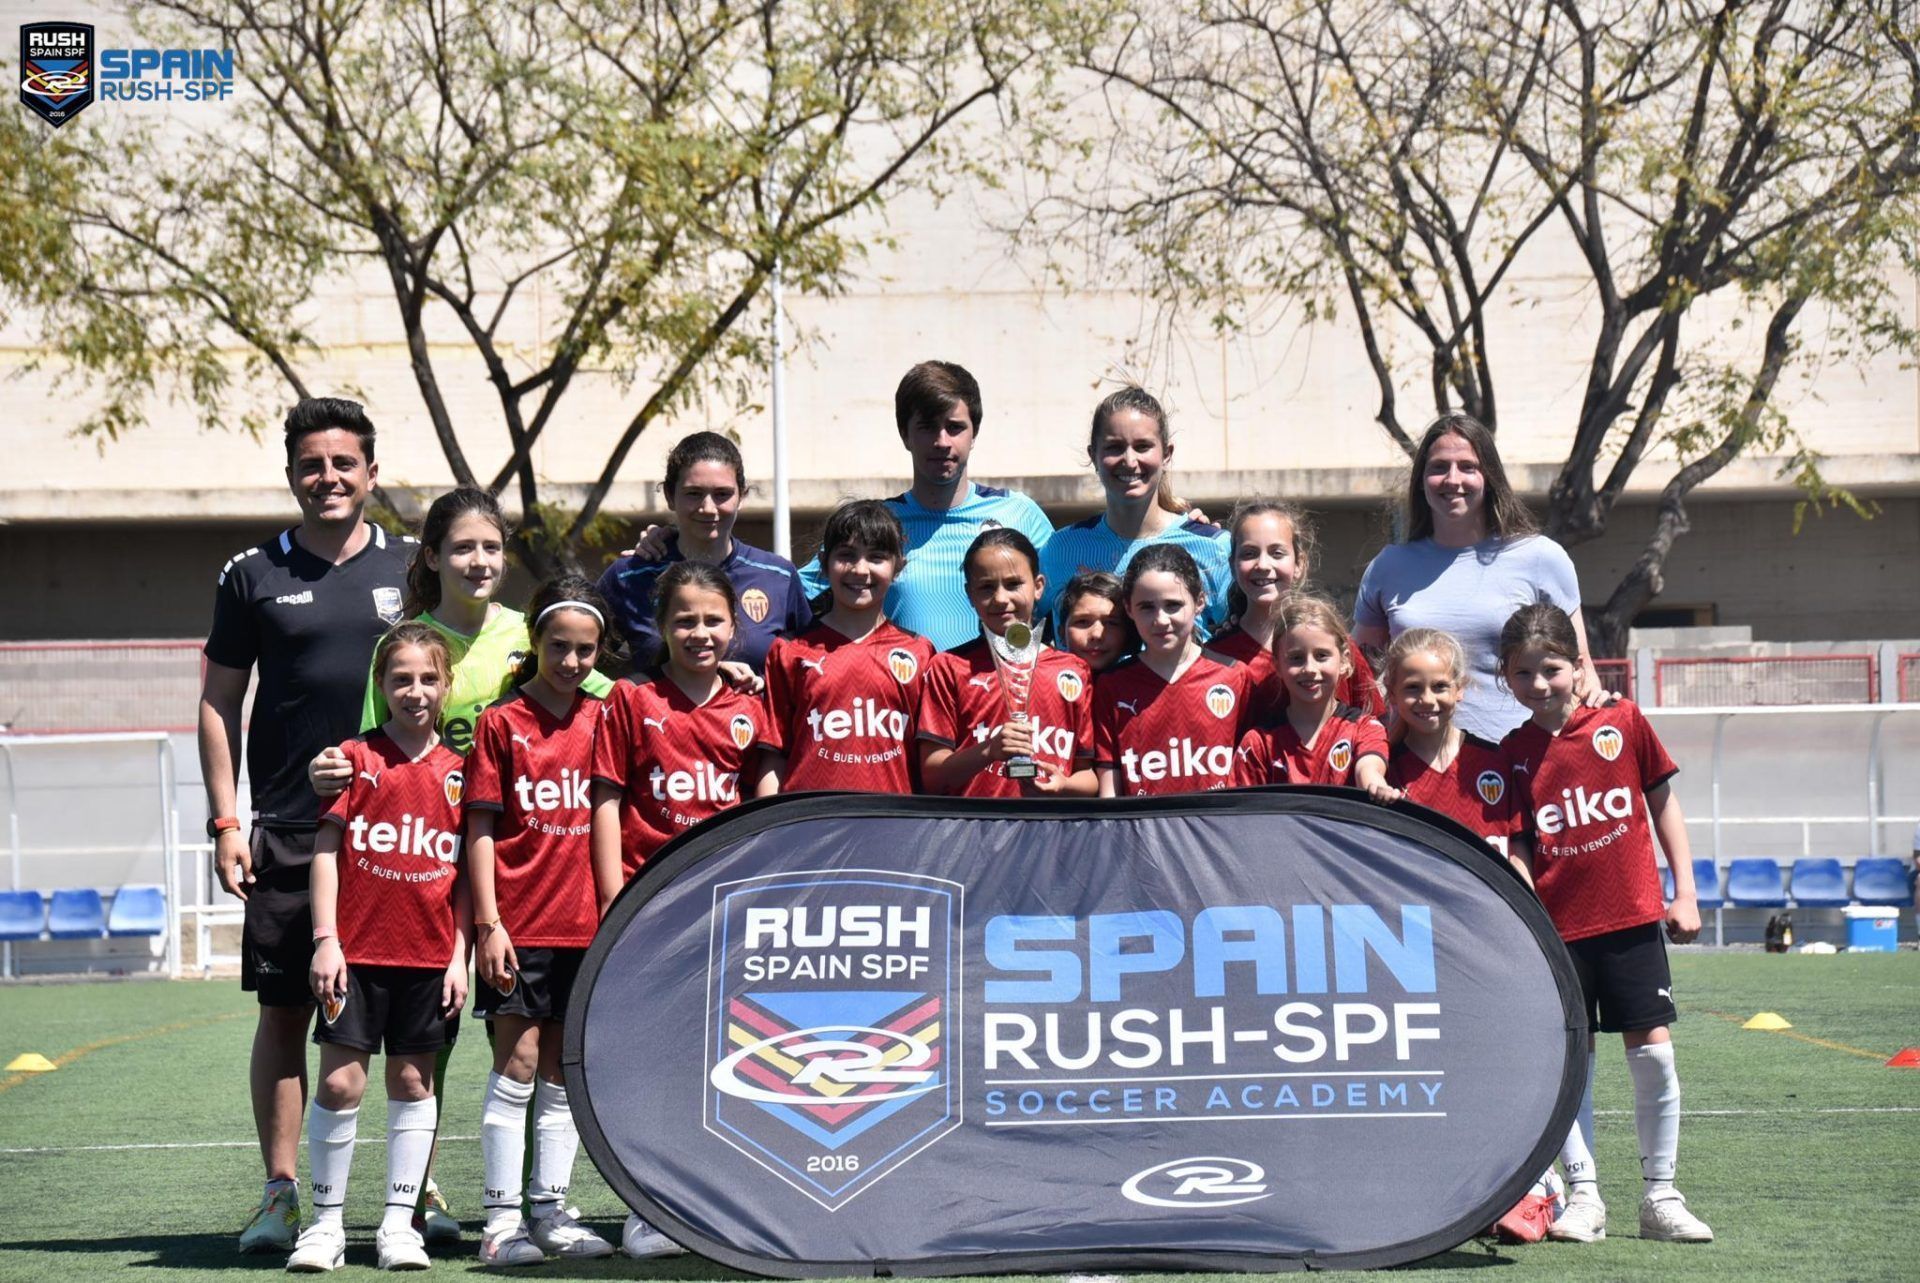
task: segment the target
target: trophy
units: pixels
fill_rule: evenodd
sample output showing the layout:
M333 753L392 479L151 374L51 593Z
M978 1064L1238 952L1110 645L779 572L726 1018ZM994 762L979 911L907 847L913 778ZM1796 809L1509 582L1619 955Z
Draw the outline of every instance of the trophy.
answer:
M995 635L989 630L983 630L999 676L1012 721L1027 723L1032 680L1040 649L1034 630L1027 624L1016 620L1009 625L1004 635ZM1008 779L1032 779L1038 775L1037 765L1031 755L1021 754L1008 758L1003 772Z

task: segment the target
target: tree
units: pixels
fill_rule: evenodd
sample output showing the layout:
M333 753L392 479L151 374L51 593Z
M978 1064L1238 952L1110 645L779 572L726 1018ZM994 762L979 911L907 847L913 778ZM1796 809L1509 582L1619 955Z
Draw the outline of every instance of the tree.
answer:
M742 324L779 263L792 287L832 292L860 256L865 214L902 186L965 177L970 163L947 139L958 117L999 93L1036 48L1028 5L983 0L156 0L143 14L180 45L228 47L251 94L212 127L188 132L180 115L160 125L103 105L55 134L23 112L0 113L0 303L25 308L40 323L45 356L104 389L104 405L81 428L111 438L137 426L149 396L185 392L208 424L223 423L263 380L306 396L318 289L369 264L389 285L420 399L456 481L515 491L524 516L517 552L540 573L575 556L635 440L675 408L744 375L762 351L761 328ZM560 424L567 389L585 370L610 372L633 388L635 405L597 477L570 511L545 499L532 452ZM491 432L453 421L438 344L452 336L485 372L500 410ZM541 325L529 312L536 292L559 317ZM238 369L220 354L237 340L248 355Z
M1569 546L1602 535L1628 482L1642 467L1668 468L1651 537L1589 624L1601 653L1619 653L1633 617L1660 592L1666 556L1688 526L1688 496L1744 451L1785 456L1810 500L1838 499L1774 397L1783 375L1916 343L1888 279L1891 266L1914 268L1920 176L1920 77L1914 9L1898 0L1612 0L1608 3L1386 0L1205 0L1132 10L1083 41L1073 60L1113 105L1116 146L1047 191L1029 224L1057 244L1132 248L1148 266L1152 288L1173 309L1204 304L1230 326L1272 291L1306 302L1308 317L1339 315L1357 335L1378 384L1380 426L1411 453L1395 339L1409 336L1435 411L1466 410L1496 429L1501 419L1489 311L1526 304L1512 271L1522 254L1553 235L1568 237L1585 267L1594 318L1583 398L1547 501L1546 531ZM1729 350L1725 321L1707 322L1700 304L1721 295L1763 323L1754 351ZM1802 350L1810 315L1825 324L1820 352Z

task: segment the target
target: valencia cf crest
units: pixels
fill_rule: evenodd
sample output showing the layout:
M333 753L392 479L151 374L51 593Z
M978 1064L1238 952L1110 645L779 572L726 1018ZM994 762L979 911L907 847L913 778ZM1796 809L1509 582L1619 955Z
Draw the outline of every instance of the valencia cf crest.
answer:
M1475 785L1477 794L1486 805L1498 804L1504 796L1506 784L1503 777L1498 771L1486 770L1477 775Z
M497 991L503 996L511 996L517 986L517 971L508 969L503 984L497 987Z
M756 623L764 622L770 610L770 601L766 593L758 588L750 588L740 595L739 603L741 611L751 620Z
M1353 760L1353 745L1351 739L1341 739L1331 746L1328 758L1329 764L1335 772L1344 772L1348 770Z
M94 26L66 21L23 24L20 29L21 53L20 101L55 128L61 127L94 101Z
M462 771L455 770L448 773L443 780L443 791L445 799L450 806L458 806L462 800L464 785L464 780Z
M1057 688L1062 699L1071 704L1077 702L1084 690L1084 682L1078 673L1070 669L1064 669L1057 675Z
M1600 757L1609 762L1616 760L1624 748L1624 736L1618 728L1610 726L1603 726L1595 730L1592 739L1593 747Z
M1233 690L1227 685L1223 683L1211 686L1205 693L1205 703L1208 710L1217 718L1223 720L1231 714L1236 704L1236 699Z
M385 586L372 589L373 604L376 614L389 625L400 623L403 609L403 598L400 588L389 586Z
M331 1027L336 1023L346 1007L347 996L343 993L336 997L331 995L321 1003L321 1015L326 1024Z
M703 1092L707 1130L832 1213L961 1125L962 999L957 951L963 928L961 884L927 876L864 869L748 878L714 887Z
M754 731L753 721L747 714L736 714L731 719L729 725L729 734L738 749L745 751L752 743Z
M904 648L896 647L889 651L887 661L890 672L902 686L911 682L917 674L917 661L912 652Z

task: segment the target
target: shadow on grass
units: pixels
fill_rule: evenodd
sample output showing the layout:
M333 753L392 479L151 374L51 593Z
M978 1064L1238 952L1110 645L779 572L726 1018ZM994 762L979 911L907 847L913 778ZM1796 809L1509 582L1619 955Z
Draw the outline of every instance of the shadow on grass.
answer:
M67 1257L99 1269L126 1268L281 1275L286 1259L280 1254L239 1255L235 1249L235 1236L229 1233L210 1234L153 1234L77 1239L30 1239L0 1242L0 1261L10 1254ZM640 1278L668 1283L679 1280L715 1283L753 1277L693 1255L634 1261L618 1255L593 1261L547 1261L538 1270L541 1279L590 1278ZM437 1268L459 1270L463 1266L496 1278L500 1272L482 1266L477 1258L478 1234L471 1231L463 1244L429 1249ZM349 1232L345 1267L375 1268L377 1256L370 1232ZM617 1239L620 1226L595 1227Z
M1515 1265L1515 1259L1490 1242L1482 1241L1471 1241L1454 1249L1417 1261L1392 1268L1412 1270L1436 1270L1473 1269Z

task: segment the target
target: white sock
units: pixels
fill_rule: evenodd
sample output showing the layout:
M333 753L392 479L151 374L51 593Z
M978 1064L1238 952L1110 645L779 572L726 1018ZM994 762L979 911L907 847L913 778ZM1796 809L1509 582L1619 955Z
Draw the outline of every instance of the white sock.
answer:
M429 1166L438 1119L437 1100L430 1097L415 1101L388 1100L387 1194L382 1229L401 1229L410 1227Z
M1589 1051L1586 1080L1577 1118L1561 1150L1560 1159L1565 1174L1569 1197L1599 1197L1596 1167L1592 1151L1594 1119L1593 1084L1597 1056Z
M1636 1125L1639 1139L1645 1196L1671 1192L1676 1168L1681 1096L1672 1042L1662 1042L1625 1050L1634 1088Z
M519 1219L525 1147L526 1114L535 1090L532 1082L523 1083L497 1073L489 1073L483 1107L481 1137L485 1185L483 1202L488 1231Z
M571 1114L567 1091L564 1085L539 1080L535 1090L535 1155L530 1178L530 1198L532 1214L536 1220L550 1216L564 1207L579 1144L579 1137Z
M327 1109L316 1101L310 1104L308 1130L313 1222L340 1225L356 1138L358 1106L340 1112Z

